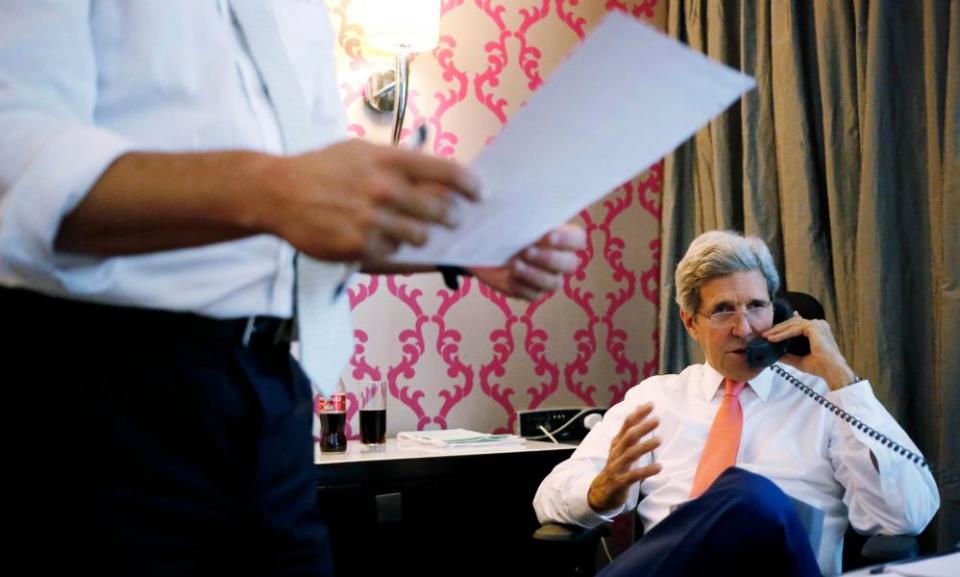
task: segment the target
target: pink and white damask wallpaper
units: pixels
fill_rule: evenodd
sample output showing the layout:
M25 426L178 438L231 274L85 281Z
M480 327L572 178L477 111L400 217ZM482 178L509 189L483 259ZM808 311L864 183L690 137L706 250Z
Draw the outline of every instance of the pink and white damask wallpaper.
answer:
M388 380L388 429L391 434L404 430L462 427L487 432L512 432L518 410L542 407L607 406L623 397L625 391L657 368L656 309L658 286L661 169L659 165L612 191L605 199L581 212L576 220L588 231L589 246L579 254L580 268L557 293L532 304L505 298L466 278L457 292L447 290L438 274L363 276L348 290L355 322L356 352L342 378L349 391L353 380ZM623 10L663 30L666 10L655 0L443 0L439 46L433 52L417 55L412 65L410 94L404 138L420 123L427 123L430 135L425 149L436 155L468 163L538 89L551 72L609 10ZM361 93L371 70L392 66L392 61L365 52L363 22L358 20L356 0L327 0L338 45L338 75L351 135L385 143L390 139L391 115L378 115L365 108ZM348 402L351 435L358 431L355 403ZM653 54L610 54L617 59L654 58ZM570 114L591 114L590 110L571 110ZM644 127L637 126L637 139L643 138Z

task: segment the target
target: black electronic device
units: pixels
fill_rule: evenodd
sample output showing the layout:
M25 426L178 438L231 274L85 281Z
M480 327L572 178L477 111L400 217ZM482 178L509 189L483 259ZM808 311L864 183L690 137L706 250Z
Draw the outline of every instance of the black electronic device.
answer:
M746 347L747 365L754 368L761 368L770 366L784 355L788 353L798 356L804 356L810 353L810 347L809 340L803 336L799 336L787 340L774 343L761 338L749 342ZM822 307L816 299L803 293L784 292L773 301L774 313L773 324L775 325L791 318L796 310L804 319L824 319L825 315Z
M552 408L522 411L518 413L517 425L519 434L524 437L533 440L543 440L567 443L577 443L583 439L594 425L601 420L607 408L599 407L576 407L572 408Z

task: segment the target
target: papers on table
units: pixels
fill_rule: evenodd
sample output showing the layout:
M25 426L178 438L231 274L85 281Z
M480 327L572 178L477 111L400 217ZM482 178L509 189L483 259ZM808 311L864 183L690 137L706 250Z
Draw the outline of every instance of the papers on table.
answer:
M553 74L470 166L482 183L484 199L478 203L458 202L456 209L462 225L453 231L434 226L427 244L420 248L404 246L390 260L409 263L469 265L501 265L517 252L666 155L756 84L751 77L712 61L629 16L616 12L609 15Z
M842 574L846 577L877 575L911 577L955 577L960 575L960 552L955 552L914 561L890 563L886 565L864 569Z
M448 430L401 432L397 435L397 439L412 441L436 447L451 448L475 448L499 445L525 443L524 439L516 435L506 434L489 434L463 429L450 429Z

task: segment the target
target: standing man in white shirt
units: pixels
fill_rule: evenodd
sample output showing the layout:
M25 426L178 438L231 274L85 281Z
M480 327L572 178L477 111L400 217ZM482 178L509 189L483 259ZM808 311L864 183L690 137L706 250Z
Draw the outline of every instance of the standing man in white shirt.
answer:
M558 465L541 484L533 503L540 521L595 526L635 507L647 531L643 538L610 566L606 575L693 575L708 567L710 574L749 574L750 569L764 569L769 574L810 575L805 538L797 541L796 520L782 492L825 513L820 549L812 552L824 576L840 573L842 536L849 522L860 532L893 534L920 533L939 507L939 496L931 472L842 420L803 393L775 368L781 368L818 394L918 456L919 450L875 397L868 381L856 377L841 353L826 321L794 317L774 326L772 300L779 286L779 277L767 247L758 238L714 230L693 240L676 271L677 300L685 327L702 349L707 363L689 366L681 374L650 377L627 392L623 401L611 408L569 459ZM809 339L811 352L807 356L783 355L777 367L762 369L747 366L746 343L761 337L776 342L802 335ZM716 448L733 439L723 474L715 468ZM729 414L739 423L735 429L727 428ZM770 564L780 563L783 574L771 569ZM763 493L759 508L753 496ZM672 560L661 565L664 555Z
M0 380L4 394L5 518L14 536L3 549L8 565L42 574L153 575L328 575L332 570L326 533L315 509L311 384L289 353L289 321L294 313L295 278L311 263L324 290L317 313L331 320L321 377L337 376L352 346L348 304L338 288L350 263L361 262L369 273L396 270L378 263L403 243L423 244L432 224L455 226L449 210L452 193L475 199L477 184L455 162L346 139L345 121L334 76L333 37L323 0L0 0ZM586 236L579 227L560 227L502 267L473 271L481 281L512 296L533 299L560 286L562 275L574 270Z

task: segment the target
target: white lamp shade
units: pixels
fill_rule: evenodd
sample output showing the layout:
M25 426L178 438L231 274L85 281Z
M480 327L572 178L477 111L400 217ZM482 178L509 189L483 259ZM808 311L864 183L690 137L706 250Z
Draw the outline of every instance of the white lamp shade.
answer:
M364 0L363 25L366 30L366 41L369 46L379 50L401 53L408 53L428 51L436 47L439 39L440 0Z

